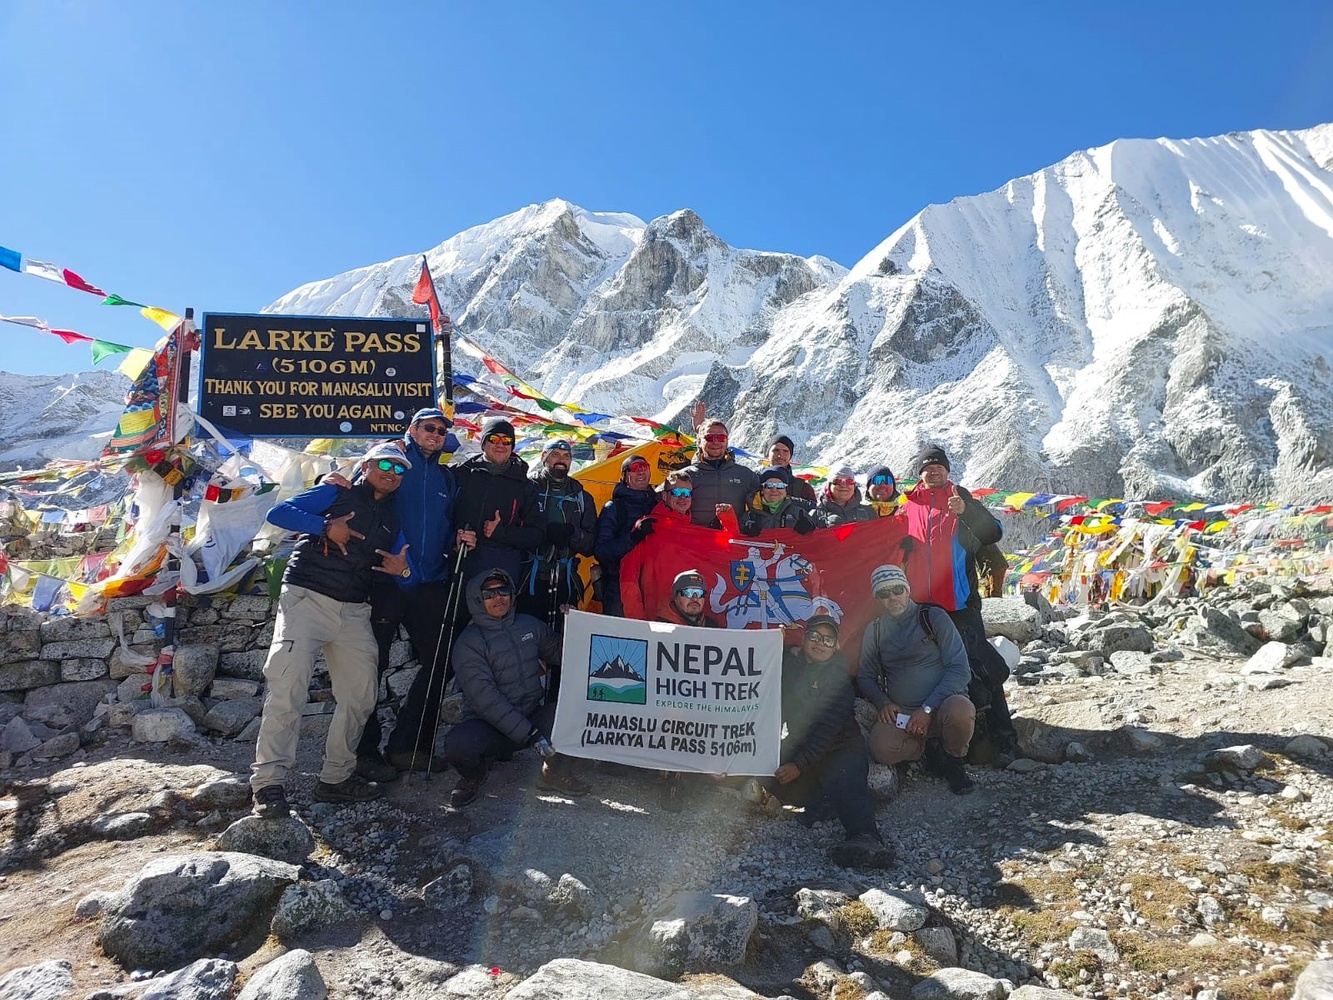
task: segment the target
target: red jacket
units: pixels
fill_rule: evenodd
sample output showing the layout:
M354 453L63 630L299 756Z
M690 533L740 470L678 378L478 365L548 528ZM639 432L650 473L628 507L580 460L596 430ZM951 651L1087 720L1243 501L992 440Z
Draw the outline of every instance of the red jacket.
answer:
M914 601L939 605L950 612L960 610L977 594L974 554L983 546L998 541L1002 534L999 522L967 490L950 483L932 490L920 483L908 494L905 506L908 536L915 542L905 564ZM964 512L955 516L948 509L948 500L955 490L964 501Z

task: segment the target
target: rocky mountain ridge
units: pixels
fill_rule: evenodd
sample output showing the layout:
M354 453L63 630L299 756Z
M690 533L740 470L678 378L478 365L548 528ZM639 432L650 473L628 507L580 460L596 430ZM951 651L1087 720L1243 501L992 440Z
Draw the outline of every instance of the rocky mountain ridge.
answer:
M778 428L795 438L803 461L903 465L923 440L942 441L969 483L1096 494L1309 500L1333 493L1333 124L1297 131L1260 131L1189 140L1123 140L1082 152L988 193L927 207L847 271L829 260L732 248L687 209L645 223L631 215L591 212L557 199L468 230L426 253L443 299L461 331L553 396L600 410L671 419L696 395L733 417L740 440L756 449ZM418 258L414 254L303 285L269 307L296 313L409 314Z

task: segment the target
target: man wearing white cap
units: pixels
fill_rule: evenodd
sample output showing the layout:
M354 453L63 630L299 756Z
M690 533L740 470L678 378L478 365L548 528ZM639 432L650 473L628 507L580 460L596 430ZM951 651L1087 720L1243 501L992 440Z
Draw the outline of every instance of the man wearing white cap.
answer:
M348 489L325 482L275 506L268 516L269 523L301 534L284 573L273 639L264 669L266 691L251 781L257 814L269 817L288 815L284 781L295 762L300 725L316 655L323 651L336 703L327 738L323 765L313 797L318 801L361 801L383 795L381 787L356 775L357 745L376 698L378 650L371 626L369 594L376 572L410 579L407 549L391 499L411 463L393 443L373 446L360 461L361 478Z

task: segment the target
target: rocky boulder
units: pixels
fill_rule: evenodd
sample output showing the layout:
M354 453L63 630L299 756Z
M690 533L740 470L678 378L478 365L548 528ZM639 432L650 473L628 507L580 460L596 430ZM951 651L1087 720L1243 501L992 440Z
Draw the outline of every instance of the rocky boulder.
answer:
M911 991L912 1000L1004 1000L1007 991L1003 981L963 968L953 967L940 969L914 986Z
M196 732L195 724L184 710L177 708L143 710L135 714L131 726L132 738L137 742L166 742L174 738L187 737Z
M1124 651L1150 653L1154 647L1152 633L1142 625L1116 624L1103 627L1092 632L1087 641L1088 650L1109 658L1112 654Z
M299 865L313 852L315 845L313 836L307 826L296 816L290 814L281 818L265 818L255 815L244 816L227 827L217 839L217 849L257 855Z
M226 736L234 736L243 731L247 724L262 713L262 698L252 697L218 701L202 719L202 728Z
M651 974L675 976L687 971L730 967L741 963L758 920L758 907L752 898L695 891L680 891L671 895L647 918L637 946L634 965Z
M325 1000L328 994L326 985L310 953L302 949L294 949L261 967L246 983L236 1000Z
M1000 597L982 599L982 613L986 637L1002 636L1020 645L1041 637L1043 630L1043 621L1039 610L1018 597Z
M279 940L290 942L313 930L331 927L359 919L360 915L346 900L336 882L330 878L313 882L303 882L288 886L282 893L271 922L271 931Z
M544 964L529 978L506 995L506 1000L751 1000L756 994L738 985L718 982L678 984L610 965L562 957Z
M301 871L295 865L241 853L201 853L165 856L152 861L104 903L104 916L95 938L105 953L127 968L174 966L226 948L255 928L266 923L273 905L284 888L297 880Z
M859 898L873 914L880 929L909 932L922 928L925 924L928 914L925 907L901 895L876 888L872 888L862 893Z
M173 686L175 697L201 696L206 693L212 683L218 667L220 653L216 645L190 644L177 647L173 660Z
M65 960L48 960L36 964L17 968L0 977L0 1000L61 1000L73 993L75 987L71 963Z
M170 974L150 981L146 990L138 996L138 1000L216 1000L230 996L232 987L237 976L237 966L233 962L212 958L198 960Z
M117 689L117 683L108 679L61 683L28 691L25 697L24 714L31 718L39 717L51 724L74 727L85 725L93 718L97 705L109 694Z
M1292 1000L1331 1000L1333 996L1333 958L1311 962L1302 972L1296 982Z
M1241 674L1246 675L1276 672L1290 667L1302 658L1301 651L1280 641L1269 641L1250 657L1241 668Z

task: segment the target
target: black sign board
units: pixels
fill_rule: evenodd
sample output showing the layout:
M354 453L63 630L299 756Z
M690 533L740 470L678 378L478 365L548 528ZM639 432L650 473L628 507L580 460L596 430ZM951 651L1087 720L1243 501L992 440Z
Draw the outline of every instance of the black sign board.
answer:
M230 434L247 437L392 437L403 433L414 410L435 404L434 354L428 322L413 320L211 313L202 317L199 414Z

